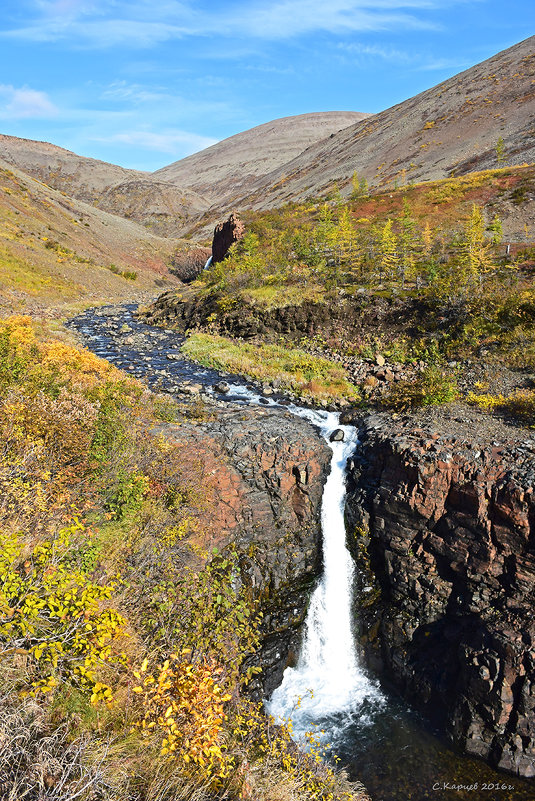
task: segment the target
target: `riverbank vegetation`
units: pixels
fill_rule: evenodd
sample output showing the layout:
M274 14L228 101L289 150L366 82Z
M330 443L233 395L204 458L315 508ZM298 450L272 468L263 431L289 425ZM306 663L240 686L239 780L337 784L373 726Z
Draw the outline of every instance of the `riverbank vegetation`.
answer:
M238 374L246 375L261 383L265 382L284 392L290 392L301 398L313 396L316 401L325 404L341 398L354 402L359 401L359 390L348 381L344 369L325 358L311 355L300 349L271 344L236 343L224 337L197 332L189 337L182 349L183 354L205 366Z
M534 169L528 166L484 171L440 181L405 186L371 195L366 185L358 179L348 200L335 190L327 200L293 203L277 210L243 213L248 233L232 248L228 258L204 272L191 288L197 304L204 303L207 311L200 333L195 332L185 351L209 364L270 381L273 358L272 348L287 348L289 339L302 361L314 357L330 361L333 368L356 359L373 361L379 353L390 363L418 365L444 380L427 382L441 387L404 392L398 385L384 403L392 408L446 402L460 396L453 385L463 377L464 362L482 361L515 371L535 368L535 293L532 276L535 260L533 233L527 223L513 241L504 242L503 227L498 210L513 206L521 211L535 187ZM313 385L310 395L321 404L324 391L313 386L324 377L324 362L312 366L306 380ZM352 384L359 384L349 372L344 375Z
M14 799L136 801L243 799L359 799L359 792L319 759L320 746L313 742L307 755L294 747L287 728L274 726L248 696L247 686L257 670L252 659L258 646L260 611L239 578L239 556L232 547L215 548L210 486L194 453L160 435L162 424L180 428L181 419L176 407L88 352L37 329L27 317L12 317L0 323L0 498L0 703L0 796Z

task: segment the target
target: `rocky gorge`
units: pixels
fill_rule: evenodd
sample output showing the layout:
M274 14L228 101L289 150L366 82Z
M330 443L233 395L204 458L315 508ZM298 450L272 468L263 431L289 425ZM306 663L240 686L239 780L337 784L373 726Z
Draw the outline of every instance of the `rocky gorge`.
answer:
M321 570L321 538L320 509L322 493L330 461L330 451L309 424L288 413L255 407L237 409L221 409L215 418L170 428L166 425L158 428L156 433L191 449L202 463L214 486L214 506L220 516L216 523L219 534L216 546L223 548L230 546L238 552L241 576L262 613L260 652L254 660L263 668L254 688L255 694L265 698L280 683L284 669L296 660L302 626L311 590Z
M533 613L535 579L534 500L533 492L535 440L503 425L488 424L478 415L460 417L452 413L411 415L401 418L383 414L367 416L359 421L361 445L352 467L347 509L351 533L351 549L369 584L359 615L360 637L368 664L394 682L409 700L436 720L466 753L482 757L500 769L526 777L535 776L535 632Z
M360 446L350 463L347 506L348 542L359 569L361 590L355 616L358 637L367 666L428 716L467 754L478 756L502 770L527 778L534 776L535 653L532 614L534 577L533 502L533 463L535 444L528 431L510 427L461 404L408 415L367 413L349 409L342 412L341 422L359 426ZM133 315L134 308L112 307L86 312L73 322L95 351L174 397L185 414L179 425L164 423L159 433L189 449L202 464L217 499L217 545L235 544L239 552L242 577L264 613L260 660L264 676L254 691L267 696L279 684L285 667L295 663L309 596L321 569L320 501L329 463L329 450L310 424L280 407L262 408L262 396L259 405L246 406L232 393L233 377L198 368L180 357L181 336L174 330L150 327Z
M229 384L213 371L201 370L185 361L178 350L181 339L172 331L153 329L133 317L134 306L112 307L89 310L71 321L71 326L82 335L91 349L123 369L147 380L153 389L170 393L180 406L179 423L161 422L151 433L187 450L196 466L201 466L204 490L212 499L211 507L217 510L217 519L211 521L217 533L209 545L221 548L232 544L239 556L242 579L250 589L251 599L259 604L263 614L261 650L257 659L263 670L260 682L256 682L256 693L266 695L280 682L284 668L296 658L301 626L305 616L311 589L321 570L321 536L320 509L323 486L329 469L330 451L311 424L281 409L273 410L258 405L246 406L229 392Z

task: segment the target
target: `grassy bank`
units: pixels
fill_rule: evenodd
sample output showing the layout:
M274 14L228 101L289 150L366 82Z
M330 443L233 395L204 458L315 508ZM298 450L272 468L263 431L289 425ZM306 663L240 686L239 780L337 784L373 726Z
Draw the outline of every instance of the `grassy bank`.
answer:
M311 400L323 404L342 399L353 402L359 401L359 390L347 380L345 370L327 359L313 356L300 349L270 344L257 344L246 342L235 342L225 337L201 333L191 335L181 349L184 354L202 365L249 377L254 380L271 385L282 391L290 391L303 400Z

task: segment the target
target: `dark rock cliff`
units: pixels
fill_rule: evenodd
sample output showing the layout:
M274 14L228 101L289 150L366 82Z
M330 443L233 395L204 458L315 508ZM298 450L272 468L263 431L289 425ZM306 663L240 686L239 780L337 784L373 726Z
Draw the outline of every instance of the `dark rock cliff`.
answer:
M306 301L298 305L290 305L273 308L266 308L241 298L230 303L220 304L221 298L215 294L199 294L197 289L181 288L163 293L141 313L140 317L150 324L165 326L184 332L190 329L209 327L211 331L245 339L259 335L266 340L277 339L282 334L290 340L318 334L325 336L342 336L347 332L351 337L366 332L377 333L378 328L385 328L390 332L406 332L406 328L415 324L425 312L417 303L405 304L398 300L362 296L355 298L336 296L328 298L323 302Z
M155 431L191 450L202 464L217 520L212 520L217 539L210 544L222 547L233 542L239 552L242 577L253 597L259 601L263 614L262 645L259 661L263 669L260 679L264 695L269 694L280 683L285 667L296 659L301 627L305 617L311 590L321 569L321 528L320 515L323 486L329 469L331 451L309 423L288 413L255 407L231 408L218 410L217 418L191 426L184 423L179 426L161 424Z
M359 618L365 653L371 666L387 674L410 699L444 726L451 738L468 753L480 756L500 768L522 776L535 776L535 622L533 618L535 579L535 440L514 440L514 430L490 444L488 432L480 431L472 421L393 419L387 415L374 415L362 422L360 455L353 467L347 510L351 529L351 549L366 578Z
M217 224L214 230L212 245L212 261L214 264L223 260L226 256L230 247L242 239L245 233L245 228L244 224L237 214L233 212L225 222Z

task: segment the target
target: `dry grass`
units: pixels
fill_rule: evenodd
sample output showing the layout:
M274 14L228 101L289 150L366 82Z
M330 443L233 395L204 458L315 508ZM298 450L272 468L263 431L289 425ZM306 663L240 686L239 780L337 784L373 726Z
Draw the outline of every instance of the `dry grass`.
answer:
M13 695L4 695L0 700L0 797L5 801L71 801L119 800L107 781L103 767L107 752L106 746L96 748L89 735L74 739L70 738L67 723L49 730L42 708L33 700L22 703Z

